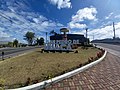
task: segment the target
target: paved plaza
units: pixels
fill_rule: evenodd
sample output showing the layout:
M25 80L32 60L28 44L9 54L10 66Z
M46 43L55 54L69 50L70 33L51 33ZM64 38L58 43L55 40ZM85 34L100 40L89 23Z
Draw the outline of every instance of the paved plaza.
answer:
M73 76L69 78L63 80L57 83L53 84L50 86L46 87L46 90L120 90L120 57L118 57L109 53L108 53L106 57L103 61L96 65L92 67L87 70Z

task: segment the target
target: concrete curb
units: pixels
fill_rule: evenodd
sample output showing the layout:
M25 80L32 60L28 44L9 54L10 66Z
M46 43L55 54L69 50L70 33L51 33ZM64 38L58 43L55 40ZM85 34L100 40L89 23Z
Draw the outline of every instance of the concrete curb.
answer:
M99 59L93 62L91 62L91 63L81 67L82 68L79 68L70 72L64 74L60 76L47 80L44 81L39 83L24 87L20 88L12 89L7 89L10 90L39 90L43 89L47 86L53 84L51 83L55 83L62 80L66 78L68 78L81 72L82 72L87 69L97 64L102 61L105 57L107 53L107 51L105 51L104 55Z

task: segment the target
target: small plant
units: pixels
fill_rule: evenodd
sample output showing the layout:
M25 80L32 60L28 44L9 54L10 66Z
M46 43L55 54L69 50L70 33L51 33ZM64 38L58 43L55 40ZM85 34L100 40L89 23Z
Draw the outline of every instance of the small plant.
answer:
M69 53L69 51L66 51L66 53Z
M76 50L75 53L78 53L78 50Z
M85 49L85 46L82 46L81 49Z
M88 63L88 61L83 64L83 65L87 65Z
M59 53L62 53L62 51L59 51Z
M80 62L79 67L82 67L82 64Z
M98 58L102 57L103 53L102 51L100 52L98 52L97 55Z
M30 77L28 77L26 82L25 85L26 86L28 86L29 85L31 81Z
M88 48L89 47L85 47L86 51Z
M42 53L43 53L43 51L39 51Z
M90 64L93 60L89 58L88 57L88 61Z
M56 65L59 67L60 67L60 64Z
M55 49L54 51L51 52L55 53Z
M10 68L11 69L13 69L12 65Z
M51 84L52 86L52 78L55 76L51 74L49 74L48 76L48 80L49 79L51 80Z
M48 53L49 53L49 51L45 51Z
M93 57L89 57L91 58L89 59L93 61L95 59Z
M45 52L44 51L44 49L41 49L41 53Z
M33 81L33 85L34 84L38 83L38 80L34 80L36 81Z
M94 56L94 60L98 60L98 59L97 55L95 58Z
M4 79L0 79L0 90L4 90L5 80Z

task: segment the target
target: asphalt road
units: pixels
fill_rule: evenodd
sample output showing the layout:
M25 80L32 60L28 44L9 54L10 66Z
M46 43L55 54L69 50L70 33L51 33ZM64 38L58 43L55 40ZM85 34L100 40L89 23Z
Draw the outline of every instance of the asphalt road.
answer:
M5 58L9 57L14 56L25 53L26 52L28 52L34 50L36 48L41 48L39 47L20 47L16 48L6 48L0 49L0 56L2 59L2 52L4 52L4 58Z
M120 45L116 45L108 44L100 43L96 43L97 45L107 48L120 52Z
M120 57L120 45L115 45L109 44L99 43L95 43L98 47L102 47L103 48L112 54L117 56Z

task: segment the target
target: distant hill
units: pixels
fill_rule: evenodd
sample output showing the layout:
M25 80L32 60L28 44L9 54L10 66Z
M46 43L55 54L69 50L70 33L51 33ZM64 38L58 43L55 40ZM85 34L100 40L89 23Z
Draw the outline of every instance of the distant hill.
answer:
M93 43L102 43L115 44L120 44L120 38L115 38L117 39L106 39L96 40L90 41Z
M0 41L0 44L7 44L9 42L7 41Z

